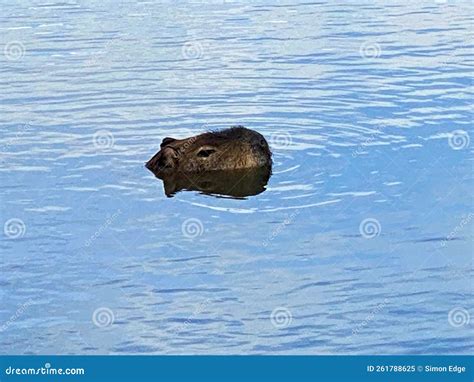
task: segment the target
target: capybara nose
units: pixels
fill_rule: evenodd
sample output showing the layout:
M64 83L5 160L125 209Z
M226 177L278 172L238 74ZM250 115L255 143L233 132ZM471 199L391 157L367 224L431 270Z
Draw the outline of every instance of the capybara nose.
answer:
M174 168L175 164L176 154L174 149L167 147L165 147L161 150L146 163L146 167L150 170L154 172L166 171L166 170Z

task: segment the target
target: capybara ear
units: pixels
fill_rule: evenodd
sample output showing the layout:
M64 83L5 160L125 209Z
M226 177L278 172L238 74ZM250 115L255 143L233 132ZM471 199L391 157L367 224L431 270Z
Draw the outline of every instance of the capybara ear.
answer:
M162 148L167 145L175 141L176 141L176 139L169 137L165 137L162 141L161 145L159 146Z

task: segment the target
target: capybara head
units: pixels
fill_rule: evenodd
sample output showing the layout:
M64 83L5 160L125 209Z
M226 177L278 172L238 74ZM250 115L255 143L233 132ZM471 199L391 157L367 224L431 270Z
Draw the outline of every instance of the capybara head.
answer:
M208 132L192 137L184 139L164 138L161 144L161 150L146 163L146 167L152 171L158 176L163 173L178 172L199 172L219 170L229 170L271 166L271 154L268 143L262 135L252 130L239 126L215 132Z

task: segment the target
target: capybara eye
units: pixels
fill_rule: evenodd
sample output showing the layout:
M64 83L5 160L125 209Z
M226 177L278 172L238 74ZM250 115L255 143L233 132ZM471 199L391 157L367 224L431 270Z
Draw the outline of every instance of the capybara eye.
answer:
M206 158L208 157L216 151L213 149L202 149L198 152L197 156L200 157Z

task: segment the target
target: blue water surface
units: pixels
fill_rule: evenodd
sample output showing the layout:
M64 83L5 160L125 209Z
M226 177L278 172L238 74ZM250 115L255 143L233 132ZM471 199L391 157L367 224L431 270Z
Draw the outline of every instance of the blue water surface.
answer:
M473 186L472 73L473 2L469 1L255 1L134 2L37 0L20 2L2 1L0 19L0 196L1 259L0 268L0 354L466 354L473 350L472 323ZM161 182L143 167L165 136L179 138L240 123L265 135L274 152L273 174L264 193L244 199L216 197L195 192L181 192L167 199Z

